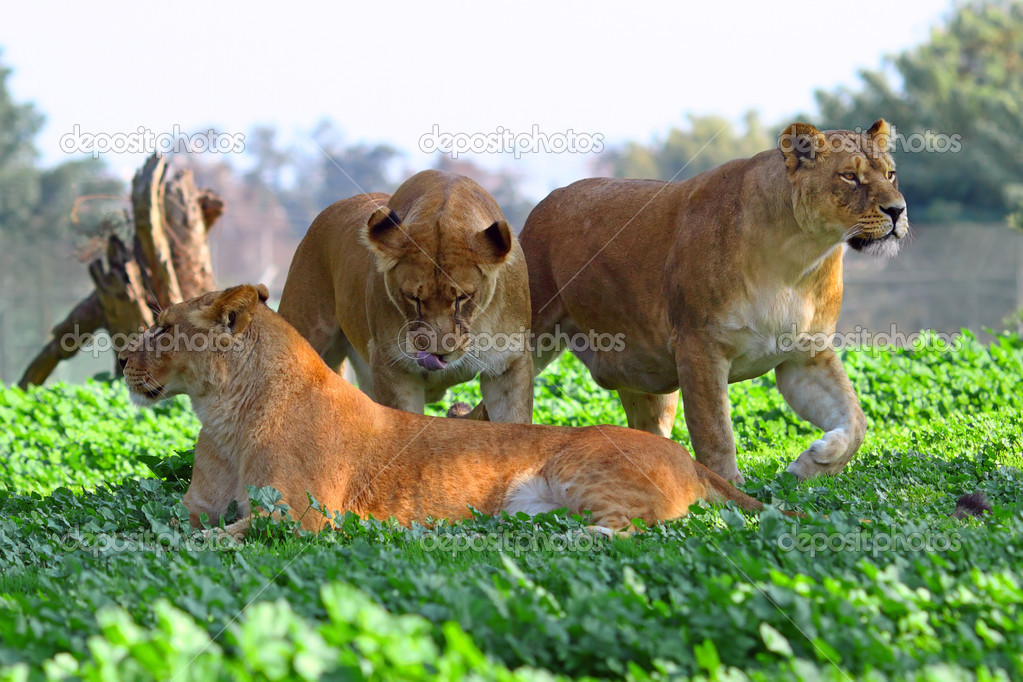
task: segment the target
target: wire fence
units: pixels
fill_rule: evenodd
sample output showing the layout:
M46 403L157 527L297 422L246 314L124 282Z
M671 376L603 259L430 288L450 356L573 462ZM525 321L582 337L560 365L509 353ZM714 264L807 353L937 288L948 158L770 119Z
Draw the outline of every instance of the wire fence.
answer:
M965 327L988 339L985 330L1020 329L1017 313L1023 306L1023 235L1003 225L952 224L918 226L898 258L883 263L851 252L846 257L844 304L838 331L851 332L857 328L886 333L894 328L906 336L925 328L952 334ZM84 263L79 262L72 249L33 244L31 240L7 237L0 245L0 379L6 384L16 383L30 361L49 339L51 328L93 289ZM265 229L231 220L228 212L211 234L213 265L221 286L254 281L268 284L273 300L279 298L297 240L289 231ZM77 382L113 368L114 359L111 353L83 353L59 365L49 381Z

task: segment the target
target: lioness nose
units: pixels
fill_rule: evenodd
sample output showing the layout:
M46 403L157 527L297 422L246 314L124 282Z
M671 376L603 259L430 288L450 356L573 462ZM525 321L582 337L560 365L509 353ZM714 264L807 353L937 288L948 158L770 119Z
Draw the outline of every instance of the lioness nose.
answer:
M881 211L890 216L893 226L897 224L900 217L905 210L905 205L900 204L886 207L881 207Z

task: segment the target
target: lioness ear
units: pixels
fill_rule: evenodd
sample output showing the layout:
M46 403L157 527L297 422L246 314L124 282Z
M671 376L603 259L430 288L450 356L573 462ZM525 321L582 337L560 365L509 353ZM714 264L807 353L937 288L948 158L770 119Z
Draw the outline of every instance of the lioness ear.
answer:
M887 121L882 118L877 120L868 130L867 133L878 147L885 152L889 151L891 144L891 127Z
M509 224L503 219L495 222L479 234L478 241L478 251L484 263L494 265L501 263L506 259L512 248L513 238Z
M260 283L255 286L260 302L266 302L269 297L269 293L268 289L265 284Z
M401 220L397 213L388 207L384 206L375 210L368 218L365 236L365 243L376 253L378 270L385 272L393 267L401 257L409 243L409 239L401 227Z
M250 322L257 306L262 301L261 297L266 288L261 285L262 291L254 285L241 285L225 290L205 309L199 312L203 319L209 326L222 326L236 334L240 333L246 329Z
M815 126L804 123L793 123L784 130L779 138L778 147L784 155L786 167L789 172L793 172L803 163L812 162L828 153L826 137Z

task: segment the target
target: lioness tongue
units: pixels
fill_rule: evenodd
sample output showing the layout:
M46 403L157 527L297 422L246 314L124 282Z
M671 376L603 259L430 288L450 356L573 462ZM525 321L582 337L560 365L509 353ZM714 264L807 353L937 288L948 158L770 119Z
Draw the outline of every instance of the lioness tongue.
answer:
M447 363L435 355L424 351L417 351L416 356L417 362L426 369L434 371L443 369L446 367Z

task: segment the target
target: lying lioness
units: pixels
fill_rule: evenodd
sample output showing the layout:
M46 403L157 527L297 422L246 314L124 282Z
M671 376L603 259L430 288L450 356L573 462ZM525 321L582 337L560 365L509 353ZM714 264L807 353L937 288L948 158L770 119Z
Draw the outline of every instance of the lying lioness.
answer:
M225 529L235 535L245 533L251 520L246 485L275 487L305 529L320 529L326 517L310 507L307 491L328 511L349 511L378 518L395 517L401 522L464 518L470 514L469 505L489 515L499 511L536 513L564 507L575 513L592 510L592 523L603 532L634 530L631 521L638 518L649 524L683 515L697 499L732 500L745 510L759 510L762 505L698 463L678 443L640 431L608 426L577 428L482 422L437 418L381 407L333 371L299 333L265 305L266 287L246 285L208 294L163 310L152 327L118 356L134 403L148 406L173 395L187 394L202 425L196 445L193 478L183 501L197 527L204 512L215 524L236 500L240 517Z
M624 348L572 348L601 386L618 392L631 427L670 436L681 388L685 418L697 460L727 479L741 481L730 417L727 384L759 376L774 369L778 388L792 410L825 432L787 468L799 477L840 471L859 448L865 433L865 417L840 360L830 346L843 297L842 264L844 246L881 255L894 255L908 228L906 204L898 189L894 162L888 151L890 126L880 119L864 134L847 131L820 131L808 124L793 124L781 136L778 148L730 162L682 182L604 179L584 180L553 192L532 211L520 236L529 269L533 333L537 338L596 333L622 335ZM535 354L534 367L539 373L563 348Z
M334 203L315 219L294 255L278 310L334 369L339 369L346 358L350 361L362 390L384 405L422 414L426 402L438 401L447 389L480 375L480 386L487 413L495 421L530 423L532 418L532 364L527 337L530 314L526 266L521 249L495 201L484 189L467 177L431 170L415 174L391 195L363 194Z

